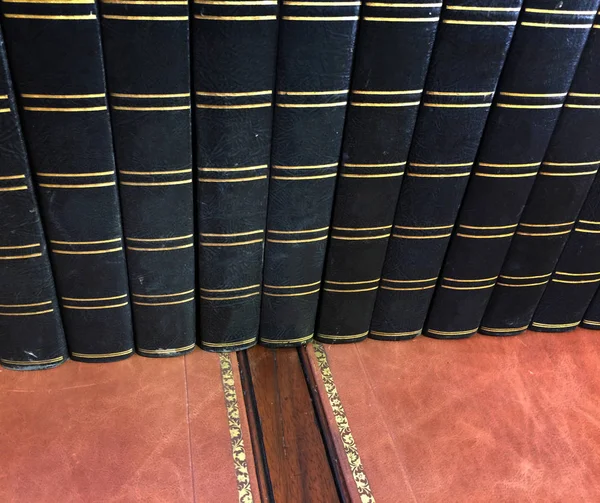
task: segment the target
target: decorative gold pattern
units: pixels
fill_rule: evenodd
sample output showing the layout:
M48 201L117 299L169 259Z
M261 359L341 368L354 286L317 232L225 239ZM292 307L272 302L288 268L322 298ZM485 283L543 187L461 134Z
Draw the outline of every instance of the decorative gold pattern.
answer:
M227 411L233 458L237 482L238 494L238 499L240 503L252 503L253 499L251 489L249 473L243 438L239 407L234 382L234 375L229 354L219 354L220 361L221 375L226 407Z
M323 382L341 438L346 455L360 498L361 503L375 503L375 499L370 487L367 476L362 465L358 450L351 432L349 424L334 381L325 351L322 345L317 342L313 342L313 346Z

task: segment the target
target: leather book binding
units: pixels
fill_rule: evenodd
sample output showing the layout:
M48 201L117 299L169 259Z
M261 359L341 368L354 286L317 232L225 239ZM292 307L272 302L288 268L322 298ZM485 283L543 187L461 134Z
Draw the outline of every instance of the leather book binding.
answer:
M101 7L101 22L115 155L118 172L134 328L137 352L143 356L154 357L176 356L192 350L195 345L194 201L193 196L188 5L174 0L148 4L124 1L103 0Z
M421 333L457 215L469 178L521 7L521 0L493 4L481 0L467 7L454 1L445 4L426 82L423 102L418 117L408 161L406 178L401 190L370 329L370 337L382 340L398 340L414 338Z
M461 338L473 335L477 331L513 236L517 230L520 217L542 161L565 99L593 21L598 4L597 0L565 1L560 9L549 8L547 3L533 0L525 2L501 76L497 94L486 125L473 174L469 183L426 323L425 335L439 338Z
M563 332L574 330L580 323L583 327L591 329L600 329L600 297L594 297L600 283L600 203L600 177L596 176L584 204L549 282L537 307L529 328L534 331L553 332ZM596 150L597 165L583 165L578 169L585 170L599 169L600 159L596 144L593 142L588 145L590 158ZM593 138L594 128L584 132L585 137ZM596 95L594 98L600 98L600 94L590 93Z
M271 165L260 336L260 342L268 346L293 346L305 343L313 336L343 133L360 2L314 2L283 1L279 41Z
M568 270L558 269L558 275L551 277L600 165L600 144L597 137L600 126L600 67L597 62L600 52L600 30L592 29L582 55L558 122L528 200L499 277L484 315L479 332L488 335L515 335L524 332L531 322L536 308L549 282L574 286L596 278L571 276ZM566 306L558 301L556 307L563 317L569 315L569 322L554 323L535 320L532 326L540 330L556 328L564 330L566 324L574 328L581 319L576 312L565 311ZM579 235L582 227L577 225Z
M263 258L266 220L273 108L273 93L277 47L278 9L276 0L253 2L219 2L195 0L192 40L196 125L196 156L198 187L197 193L200 305L200 335L198 343L204 350L225 351L244 349L256 344L259 328Z
M396 204L405 168L442 3L410 4L395 3L383 4L367 2L363 7L358 33L340 167L335 196L330 238L321 297L316 339L330 343L359 341L367 337Z
M49 247L68 345L73 359L89 362L111 361L128 357L133 353L133 334L112 141L104 78L100 29L95 2L58 4L50 2L30 3L2 1L2 10L8 53L22 112L22 122Z
M16 103L11 84L2 35L0 33L0 129L2 137L0 155L0 260L0 364L13 369L28 370L53 367L65 361L68 355L49 259L29 169L27 156L18 118Z

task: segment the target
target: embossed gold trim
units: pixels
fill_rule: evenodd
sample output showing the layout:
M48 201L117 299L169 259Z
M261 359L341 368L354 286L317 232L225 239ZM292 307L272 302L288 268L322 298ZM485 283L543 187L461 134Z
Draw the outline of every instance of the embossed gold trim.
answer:
M231 347L241 345L247 344L256 341L256 337L252 337L252 338L240 341L229 342L225 343L218 343L203 341L200 342L200 344L208 347L223 348Z
M137 348L137 352L148 354L168 354L181 352L186 351L193 349L197 345L194 343L187 346L177 348L163 349L155 349L153 350L149 349Z
M240 411L235 386L233 368L229 354L220 354L219 358L224 396L228 419L229 429L235 474L237 483L238 499L239 503L252 503L253 501L249 472L242 431L242 426L240 418Z
M346 457L359 495L361 503L375 503L375 498L371 490L368 479L361 461L358 448L353 437L349 423L336 386L334 380L325 350L321 344L317 342L313 342L313 347L321 377L329 402L334 419L337 426Z
M122 351L110 353L100 353L92 354L73 352L70 354L74 357L76 357L88 359L109 358L115 357L122 356L133 353L133 348Z
M55 363L62 361L64 359L63 355L55 358L43 360L31 361L21 361L5 359L0 359L0 362L11 365L20 365L24 366L33 365L43 365Z

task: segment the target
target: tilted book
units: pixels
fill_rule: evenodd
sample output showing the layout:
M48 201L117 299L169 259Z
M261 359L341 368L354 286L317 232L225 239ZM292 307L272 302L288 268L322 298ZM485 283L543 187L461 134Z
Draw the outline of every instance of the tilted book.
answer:
M52 367L62 363L68 356L66 344L49 260L29 169L27 156L18 118L16 103L11 84L2 35L0 33L0 133L2 140L0 151L0 213L3 217L0 221L0 362L3 366L16 369L38 369Z
M327 241L349 89L351 69L360 2L299 2L284 0L280 27L267 228L260 336L261 343L271 346L290 346L306 343L313 335Z
M597 62L600 52L600 32L593 28L588 39L554 133L535 182L484 316L480 332L489 335L516 335L527 329L571 232L600 164L600 144L596 135L600 128L600 66ZM533 325L540 329L553 328L555 324L535 321ZM572 281L580 278L559 277L551 280ZM568 313L572 320L576 313ZM560 312L565 308L556 306Z
M425 87L424 100L419 113L408 162L406 178L401 191L370 330L372 339L397 340L413 338L421 333L456 218L469 178L521 7L521 0L514 0L497 6L481 1L465 6L452 1L444 7Z
M517 230L520 217L559 116L594 18L598 4L596 0L564 2L559 10L537 0L525 2L498 86L498 93L486 126L475 167L458 217L457 224L426 323L426 335L443 338L469 337L477 331L513 236Z
M133 338L127 276L112 141L104 78L100 29L95 2L57 4L53 2L26 3L2 1L3 22L11 67L22 110L22 122L49 246L66 335L72 359L86 361L109 361L127 357L133 353Z
M198 344L205 350L222 351L243 349L256 344L259 328L262 272L266 219L273 108L273 93L277 47L278 9L276 0L253 2L216 2L208 0L195 0L193 25L193 79L195 95L197 186L200 304L199 322L200 328Z
M332 219L332 229L326 263L316 338L325 342L357 342L367 336L391 229L394 211L402 182L426 73L438 23L441 3L387 3L365 2L361 17L343 145Z
M101 21L115 154L117 164L137 352L143 356L160 357L179 355L192 350L195 345L195 290L194 221L191 126L188 3L175 0L147 4L124 0L103 0Z

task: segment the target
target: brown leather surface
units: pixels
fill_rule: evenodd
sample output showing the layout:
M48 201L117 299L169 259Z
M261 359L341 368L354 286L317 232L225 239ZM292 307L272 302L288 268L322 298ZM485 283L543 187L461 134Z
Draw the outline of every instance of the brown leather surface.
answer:
M190 502L239 501L218 355L197 350L184 358L148 359L135 356L128 360L101 365L70 362L54 369L40 372L20 372L0 370L0 501L7 502ZM242 393L237 389L243 428L247 427ZM247 459L252 459L252 447L249 438L245 443ZM234 358L233 369L238 369Z
M369 340L359 344L326 346L330 367L374 496L379 503L403 501L432 502L600 501L600 339L596 332L579 329L567 334L528 333L514 338L474 337L470 339L442 341L421 337L411 341L393 343ZM327 414L332 412L321 385L320 390ZM351 478L347 486L356 487ZM337 454L345 460L344 451Z

